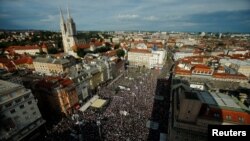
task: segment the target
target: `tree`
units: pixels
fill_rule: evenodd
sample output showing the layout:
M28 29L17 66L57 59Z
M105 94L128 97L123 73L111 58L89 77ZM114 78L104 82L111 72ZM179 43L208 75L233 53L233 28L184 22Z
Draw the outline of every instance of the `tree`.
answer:
M125 53L123 49L118 49L116 52L116 53L119 58L124 57Z
M53 47L54 48L49 48L48 51L49 54L54 54L58 53L58 50L57 49Z
M118 44L117 43L114 47L114 49L116 49L120 48L120 45Z
M82 48L78 49L77 50L77 55L80 57L84 57L86 55L86 51L85 53L84 49L80 49Z

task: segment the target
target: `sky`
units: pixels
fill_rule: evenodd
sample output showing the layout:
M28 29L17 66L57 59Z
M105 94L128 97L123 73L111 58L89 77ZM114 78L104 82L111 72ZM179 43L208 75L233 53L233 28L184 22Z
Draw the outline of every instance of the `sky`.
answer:
M207 32L250 32L250 0L0 0L0 29L30 29L53 30L59 30L60 15L59 10L61 8L66 19L68 6L70 13L76 24L77 31L86 31L95 30L108 31L112 30L119 31L129 30L148 31L170 31Z

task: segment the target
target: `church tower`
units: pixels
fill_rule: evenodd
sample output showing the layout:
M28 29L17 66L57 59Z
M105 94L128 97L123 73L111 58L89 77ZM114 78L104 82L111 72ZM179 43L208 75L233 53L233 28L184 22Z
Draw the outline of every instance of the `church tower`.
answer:
M77 44L77 40L76 35L77 34L76 30L76 26L70 14L69 9L68 7L67 9L68 15L68 19L66 20L66 24L65 22L63 14L60 8L60 27L62 35L63 46L64 48L64 52L75 57L78 57L76 52L73 52L75 51L71 48Z

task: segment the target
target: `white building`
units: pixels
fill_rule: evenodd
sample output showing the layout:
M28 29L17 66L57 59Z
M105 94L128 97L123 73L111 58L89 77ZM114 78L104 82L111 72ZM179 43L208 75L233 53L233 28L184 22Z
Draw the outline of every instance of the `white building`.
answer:
M176 42L177 47L178 45L192 45L190 46L194 45L197 45L198 43L198 41L194 39L190 38L186 39L177 39ZM181 47L182 46L180 46L180 47Z
M0 81L0 114L1 112L0 121L0 140L11 140L16 141L21 140L35 130L45 123L45 122L42 118L39 110L37 105L37 101L35 100L33 95L29 89L25 89L22 85L16 84L9 82L1 80Z
M164 64L164 62L166 55L166 51L164 49L160 50L153 51L153 50L151 51L147 49L130 49L128 52L128 57L129 65L132 66L144 66L148 68L162 68Z
M75 49L74 51L72 47L76 45L77 44L77 40L76 35L77 34L76 30L76 26L71 16L70 17L69 9L68 11L68 18L66 22L65 23L64 18L61 10L60 13L61 17L60 21L60 25L62 36L64 51L66 53L75 57L77 57L77 54Z
M196 55L192 52L175 52L174 55L174 60L176 60L187 57L191 56L195 56Z
M219 61L220 64L230 67L228 66L236 65L237 67L238 72L248 77L249 79L250 77L250 61L246 60L242 61L244 60L232 59L220 59L220 63Z

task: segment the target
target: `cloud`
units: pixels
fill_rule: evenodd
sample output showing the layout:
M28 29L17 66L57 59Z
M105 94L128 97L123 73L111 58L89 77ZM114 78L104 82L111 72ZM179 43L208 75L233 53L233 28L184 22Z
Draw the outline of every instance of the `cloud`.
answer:
M117 17L117 19L126 20L139 18L139 15L135 14L119 14Z
M248 31L250 30L249 25L250 13L244 11L250 11L250 0L189 0L187 3L186 0L105 0L105 2L102 0L70 0L69 3L70 12L76 24L78 30L126 30L135 29L137 28L141 30L216 30L220 28L224 30L231 30ZM59 29L59 8L60 6L65 13L67 5L67 0L0 0L0 28L33 28L48 29L52 28ZM227 26L222 27L222 24L226 24Z
M8 14L0 13L0 18L6 18L10 16Z
M59 18L58 19L59 15L49 15L45 18L40 20L42 22L57 22Z
M147 16L149 17L145 17L144 20L149 21L155 21L160 20L156 17L154 16Z

